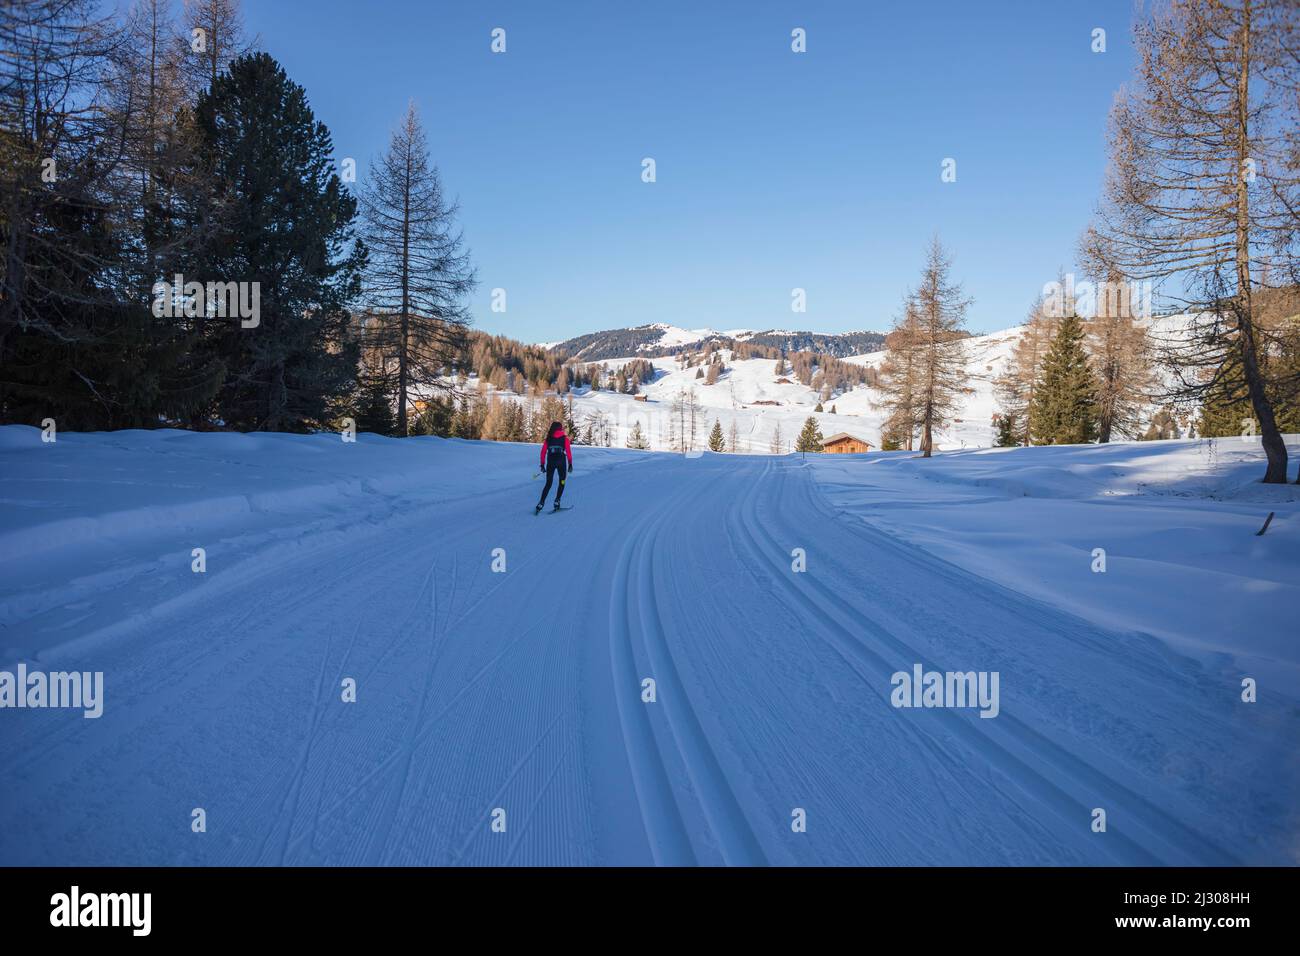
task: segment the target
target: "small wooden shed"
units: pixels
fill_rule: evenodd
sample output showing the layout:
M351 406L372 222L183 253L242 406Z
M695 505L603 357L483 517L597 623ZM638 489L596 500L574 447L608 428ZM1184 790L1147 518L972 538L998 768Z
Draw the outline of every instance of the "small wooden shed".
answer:
M837 433L823 441L823 450L827 453L851 454L868 452L871 448L870 443L847 433Z

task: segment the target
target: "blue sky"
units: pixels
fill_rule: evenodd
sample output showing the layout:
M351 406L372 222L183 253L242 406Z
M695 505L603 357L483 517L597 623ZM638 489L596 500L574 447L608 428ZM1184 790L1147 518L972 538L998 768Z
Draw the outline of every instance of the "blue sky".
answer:
M446 187L461 202L461 223L481 279L471 307L478 328L531 341L555 340L586 331L661 321L689 327L843 330L886 328L919 270L926 241L936 230L955 257L955 275L974 299L968 326L985 331L1020 322L1039 288L1073 261L1075 242L1096 203L1105 163L1105 117L1116 89L1130 77L1132 0L890 3L845 2L483 2L479 0L244 0L246 25L306 90L315 112L332 130L339 155L356 157L361 177L412 97L420 108ZM790 31L806 28L808 53L791 53ZM791 288L807 289L807 313L791 312ZM656 159L657 183L641 182L642 157ZM494 27L506 29L507 53L489 51ZM490 311L491 289L507 290L507 312ZM957 182L941 183L941 161L957 159ZM1095 26L1107 30L1107 52L1090 51Z

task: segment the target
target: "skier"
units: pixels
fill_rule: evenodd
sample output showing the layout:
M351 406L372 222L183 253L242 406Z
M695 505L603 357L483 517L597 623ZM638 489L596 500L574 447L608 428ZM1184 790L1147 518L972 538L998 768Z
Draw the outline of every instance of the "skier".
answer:
M540 448L540 466L546 473L546 482L535 510L535 515L541 512L547 496L551 488L555 472L559 471L559 481L552 511L558 511L561 507L560 503L564 490L567 472L573 469L572 453L569 438L560 422L554 421L548 428L547 435Z

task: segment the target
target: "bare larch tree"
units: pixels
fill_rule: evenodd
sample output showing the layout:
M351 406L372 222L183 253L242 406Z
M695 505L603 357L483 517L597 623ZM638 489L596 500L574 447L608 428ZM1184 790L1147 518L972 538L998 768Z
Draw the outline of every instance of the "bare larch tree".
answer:
M396 400L399 434L408 435L408 411L414 391L426 395L443 387L444 373L463 344L468 312L463 301L477 280L456 224L457 205L445 198L439 172L430 158L426 137L413 102L393 133L387 151L372 164L361 202L369 257L367 293L371 308L366 344L396 366Z

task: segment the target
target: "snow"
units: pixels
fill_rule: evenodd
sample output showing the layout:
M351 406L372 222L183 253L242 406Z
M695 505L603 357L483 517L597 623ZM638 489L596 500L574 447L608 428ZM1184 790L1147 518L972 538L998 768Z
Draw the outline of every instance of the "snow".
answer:
M1297 864L1296 809L1300 687L1293 621L1300 590L1300 488L1261 486L1259 445L1223 441L946 452L926 462L904 452L846 456L680 456L578 447L563 514L533 517L537 447L434 439L126 431L41 439L36 428L0 427L0 668L104 672L103 716L56 709L0 709L0 865L31 864ZM917 668L999 675L997 716L984 719L975 709L891 707L891 675ZM779 396L779 388L757 377L736 386ZM1258 681L1258 703L1240 700L1243 677ZM192 572L193 548L206 549L207 572ZM1090 571L1096 547L1106 548L1107 572ZM1107 810L1107 833L1090 829L1097 807ZM206 833L191 831L193 809L206 811ZM356 680L356 703L341 700L344 680ZM790 828L796 810L807 813L807 833Z

